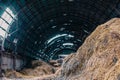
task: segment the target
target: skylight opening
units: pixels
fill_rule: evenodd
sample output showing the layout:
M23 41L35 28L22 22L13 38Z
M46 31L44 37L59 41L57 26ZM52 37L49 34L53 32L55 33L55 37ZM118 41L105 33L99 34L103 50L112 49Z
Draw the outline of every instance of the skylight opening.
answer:
M3 29L7 30L8 26L9 26L4 20L0 18L0 25Z
M74 37L74 36L69 34L68 37Z
M12 11L8 8L6 8L6 10L14 19L15 16Z
M13 21L13 19L15 16L12 11L8 8L6 8L6 9L2 15L0 19L0 35L4 37L5 37L6 30L7 32L10 25Z
M49 39L47 43L49 43L57 38L62 37L68 35L66 34L60 34L62 35L57 35L50 39Z
M71 43L63 43L63 46L69 46L67 45L72 46L75 44Z
M48 44L54 40L60 37L64 37L65 36L71 38L75 37L74 36L69 34L59 34L53 37L47 41Z
M5 35L5 31L0 28L0 34L3 38Z

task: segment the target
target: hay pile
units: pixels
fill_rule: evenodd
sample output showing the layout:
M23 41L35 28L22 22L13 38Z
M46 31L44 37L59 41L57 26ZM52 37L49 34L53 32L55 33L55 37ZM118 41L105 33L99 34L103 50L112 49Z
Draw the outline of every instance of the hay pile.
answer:
M18 79L25 78L33 78L33 76L26 76L19 72L12 70L7 70L5 73L5 77L12 79L15 78L20 78Z
M49 75L54 73L54 68L43 61L39 60L40 61L37 60L35 61L33 61L32 64L31 68L27 69L24 69L20 72L23 74L29 76L38 76Z
M54 73L54 68L43 61L39 60L34 60L36 61L32 61L32 65L31 68L24 69L19 72L12 70L7 70L5 73L5 77L13 79L14 78L30 78L37 77L41 76L41 77L46 75L50 75Z
M106 23L99 26L96 29L85 41L83 45L80 47L76 53L77 54L72 54L65 58L62 66L60 72L59 70L59 75L56 75L53 79L52 75L51 78L49 77L50 80L120 80L120 19L118 18L114 18Z

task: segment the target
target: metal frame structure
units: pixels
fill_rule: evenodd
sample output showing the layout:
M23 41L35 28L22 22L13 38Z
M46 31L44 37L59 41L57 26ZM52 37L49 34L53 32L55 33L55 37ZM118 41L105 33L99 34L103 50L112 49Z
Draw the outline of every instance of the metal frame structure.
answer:
M13 50L13 45L8 41L12 42L16 37L18 38L17 51L19 55L24 56L28 56L35 59L42 59L46 61L50 60L55 55L53 54L58 53L54 50L58 50L58 52L63 49L68 49L62 45L62 44L66 42L70 42L74 44L74 45L69 47L72 51L72 49L77 50L79 46L83 43L86 37L95 29L97 25L101 24L112 18L116 17L120 17L120 12L119 14L120 8L120 0L72 0L73 1L67 0L9 0L5 2L1 0L2 5L7 6L5 7L10 7L17 16L18 20L18 25L16 28L16 20L13 24L9 25L11 26L9 32L13 32L17 29L19 30L13 34L12 35L7 37L4 44L5 45L5 49L9 49ZM49 44L46 43L49 39L53 37L58 34L70 34L74 35L74 37L70 38L66 36L58 38L57 38ZM4 11L4 7L0 6L3 8Z

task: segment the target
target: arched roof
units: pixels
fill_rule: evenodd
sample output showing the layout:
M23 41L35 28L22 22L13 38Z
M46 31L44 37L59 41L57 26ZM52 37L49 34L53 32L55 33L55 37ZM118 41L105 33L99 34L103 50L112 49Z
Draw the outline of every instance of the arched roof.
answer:
M18 39L17 46L17 51L20 55L24 55L32 57L37 59L41 58L45 60L48 60L54 57L55 54L59 54L57 52L61 51L62 50L67 50L76 51L81 44L83 43L85 38L95 29L97 25L101 24L112 18L116 17L120 17L120 1L118 0L10 0L6 1L2 0L0 1L1 9L1 15L7 6L8 7L12 10L16 17L14 21L10 26L9 33L15 32L10 36L7 36L7 38L5 41L5 48L8 49L14 50L14 46L12 42L15 40L13 39Z

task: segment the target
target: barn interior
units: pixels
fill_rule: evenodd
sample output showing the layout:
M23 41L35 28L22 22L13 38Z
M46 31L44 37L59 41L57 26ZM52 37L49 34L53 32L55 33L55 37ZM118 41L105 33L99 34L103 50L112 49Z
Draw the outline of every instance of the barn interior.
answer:
M27 68L31 68L32 65L33 67L34 62L38 61L40 64L39 60L45 62L45 65L49 64L50 66L51 64L55 67L59 67L62 65L63 59L67 56L71 54L75 54L76 52L79 48L84 42L87 37L97 28L97 26L102 24L113 18L119 18L120 16L120 0L0 0L0 53L0 70L1 76L5 76L5 72L9 70L20 71ZM67 80L65 79L59 79L62 80ZM94 80L98 80L96 79L91 79ZM79 79L77 80L81 80L83 79ZM57 63L54 65L52 64ZM55 70L54 69L53 74ZM55 62L57 61L58 63Z

